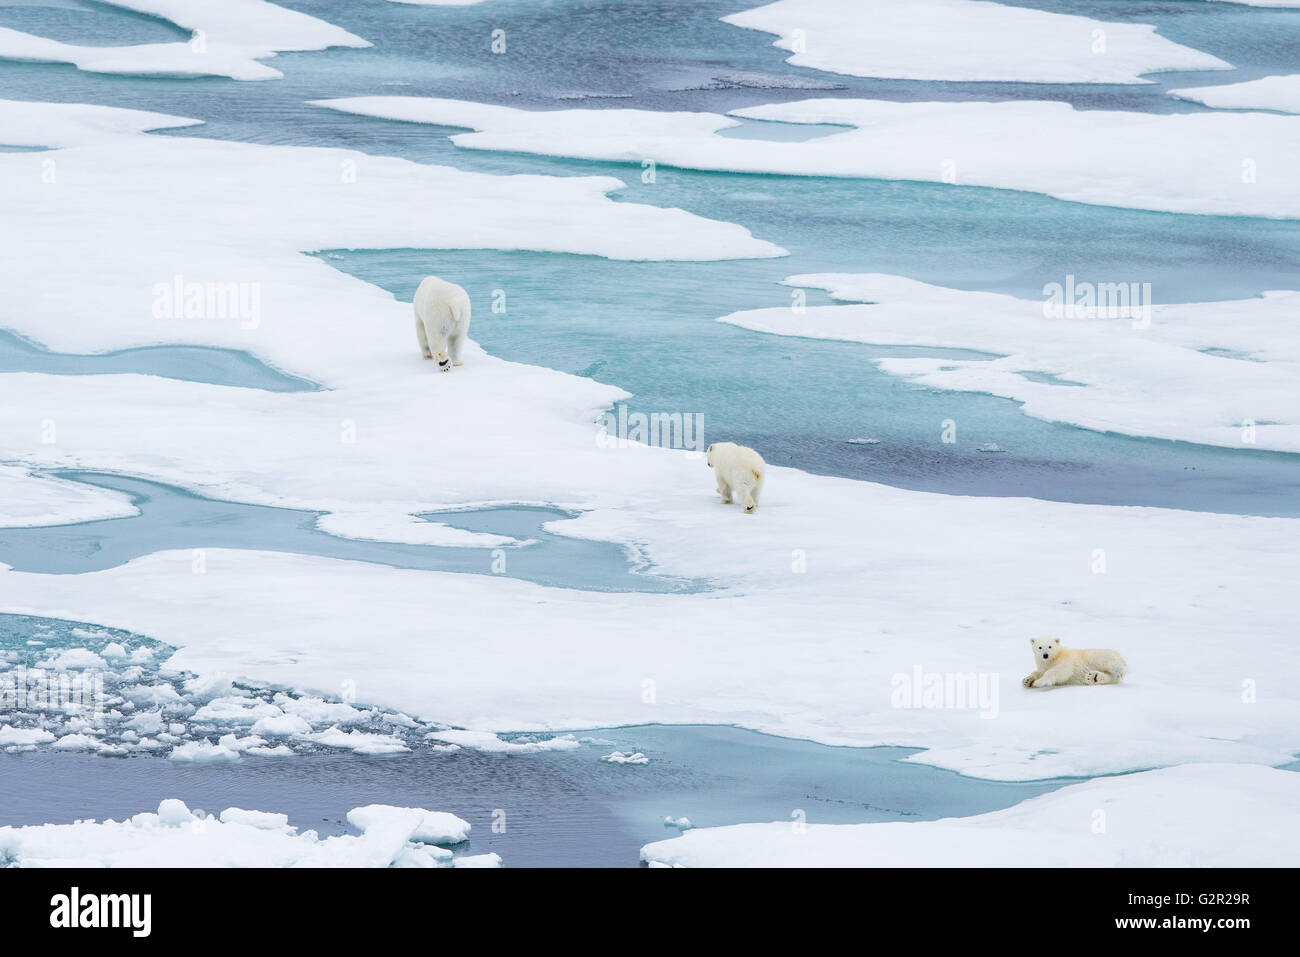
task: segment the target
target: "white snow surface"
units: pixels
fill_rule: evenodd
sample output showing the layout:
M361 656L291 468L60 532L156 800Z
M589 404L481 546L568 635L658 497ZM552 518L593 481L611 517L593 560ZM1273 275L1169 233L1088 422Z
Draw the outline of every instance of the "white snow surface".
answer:
M507 741L490 732L466 730L431 731L425 738L460 747L464 747L490 753L511 754L524 754L551 751L575 750L582 744L571 735L563 735L551 738L520 741Z
M1300 146L1300 118L1266 113L1201 113L1165 114L1077 109L1064 102L1024 101L897 102L853 99L817 99L744 108L731 114L579 109L537 111L447 99L377 96L316 101L319 105L365 115L470 128L450 138L458 147L638 163L649 158L662 165L705 170L905 180L1028 191L1076 202L1174 212L1289 218L1300 216L1300 180L1289 174ZM801 142L729 138L716 133L737 124L733 117L794 123L842 125L847 130Z
M321 516L316 524L319 530L341 537L357 539L450 547L470 547L491 548L522 545L520 540L507 536L459 529L449 524L419 518L409 513L393 513L379 516L366 512L351 513L337 511ZM420 510L418 503L411 503L411 512Z
M181 801L173 798L162 801L156 813L144 812L120 822L110 820L0 828L0 861L23 867L389 867L500 866L498 855L476 855L463 865L439 844L465 841L470 824L446 812L373 805L350 811L347 820L362 833L320 838L314 830L299 832L284 815L229 807L216 817L191 810Z
M1292 114L1300 114L1300 74L1270 76L1240 83L1170 90L1169 95L1177 98L1201 103L1214 108L1248 110L1266 110Z
M158 552L101 572L49 576L0 568L0 610L119 626L178 647L167 667L332 698L347 683L359 703L480 732L546 732L653 722L729 724L835 744L927 747L914 759L988 778L1025 779L1119 771L1197 760L1288 763L1300 745L1300 651L1294 644L1297 521L927 494L771 467L762 510L749 517L718 505L707 465L683 452L598 446L595 420L623 391L542 368L497 360L472 347L454 375L433 375L413 342L410 306L299 251L320 248L501 246L644 258L770 255L775 249L732 225L606 199L613 179L487 176L350 153L132 134L157 118L72 105L49 113L60 137L85 130L86 143L47 154L0 155L0 194L11 229L0 240L0 271L8 291L0 322L66 351L176 342L237 347L328 387L316 393L275 393L132 375L0 374L0 442L25 467L92 467L155 479L231 500L390 517L469 504L530 502L575 508L580 517L548 524L554 532L634 546L664 574L716 584L704 594L619 594L548 588L510 578L420 571L281 553L209 549L205 574L193 574L190 550ZM1028 693L1018 681L1030 668L1029 637L1059 634L1068 646L1117 648L1131 664L1125 685ZM188 278L260 282L263 310L255 329L222 319L155 319L150 310L152 283ZM893 678L918 666L932 672L1000 675L994 721L972 708L893 708ZM41 126L24 103L17 128L39 145ZM183 209L195 231L138 211ZM419 440L433 422L456 423L447 442ZM38 157L55 156L58 184L41 184ZM59 422L58 443L37 443L42 417ZM1091 573L1095 549L1106 550L1108 574ZM0 102L0 142L14 142L5 125L11 107ZM339 181L342 161L357 163L356 183ZM356 442L340 442L341 421L355 422Z
M721 18L727 23L780 36L772 45L791 52L790 64L853 76L934 81L1003 81L1037 83L1143 83L1142 74L1160 71L1232 69L1225 61L1158 36L1155 26L1109 22L974 0L780 0Z
M442 845L463 843L469 839L471 824L448 812L429 811L424 809L395 807L386 805L369 805L350 810L347 815L348 822L364 833L378 827L387 827L397 823L406 828L406 819L413 814L421 816L418 826L409 832L409 839L427 844Z
M127 496L115 491L73 482L50 476L35 475L23 468L0 465L0 527L30 527L73 523L131 516L139 513Z
M277 52L321 50L330 47L369 47L369 42L318 18L261 0L102 0L112 5L163 19L192 32L189 40L119 46L87 46L68 43L0 27L0 59L69 63L86 72L121 74L180 76L218 76L241 80L257 80L282 77L283 73L258 61L274 56Z
M961 348L1001 354L997 359L880 358L873 361L883 370L935 388L993 394L1022 402L1026 415L1098 430L1232 447L1300 452L1300 338L1296 334L1300 293L1280 290L1249 300L1152 306L1149 316L1045 316L1045 300L1030 301L1001 294L955 290L884 274L815 274L788 277L785 285L826 289L834 298L862 304L747 310L721 317L719 321L766 333L877 344ZM1047 373L1077 386L1028 379L1023 373Z
M807 824L801 828L792 821L689 829L679 836L643 846L641 860L668 866L723 867L1293 867L1300 858L1300 834L1294 826L1295 807L1300 800L1300 773L1241 764L1192 764L1077 783L996 812L927 822L891 822L851 825Z

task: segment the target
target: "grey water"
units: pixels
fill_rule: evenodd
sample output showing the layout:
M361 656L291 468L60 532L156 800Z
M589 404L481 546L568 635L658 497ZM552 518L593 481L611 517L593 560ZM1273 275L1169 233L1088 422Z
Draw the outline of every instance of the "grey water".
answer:
M232 764L194 766L154 757L112 758L46 751L0 754L0 826L127 818L173 796L212 814L231 806L289 814L289 823L322 836L351 832L344 817L351 808L375 802L453 812L472 824L471 841L456 853L499 853L506 866L636 866L641 845L679 835L663 819L687 817L695 827L804 819L811 824L930 820L997 810L1073 782L1069 780L1007 783L981 780L902 760L915 751L901 748L836 748L728 727L648 725L576 732L579 737L598 739L576 750L507 755L473 751L435 752L428 749L379 759L322 753L283 758L244 758ZM599 759L614 750L643 752L649 764L617 765ZM506 831L497 834L492 826L503 819Z
M506 535L528 543L499 547L454 547L349 539L318 530L316 520L324 513L209 499L171 485L108 473L57 471L58 477L125 493L139 510L137 515L62 525L0 529L0 561L19 571L73 575L115 567L138 557L162 550L221 548L276 551L381 564L397 567L516 578L550 586L609 592L680 592L704 590L706 584L651 574L640 568L620 546L606 542L570 538L545 531L544 523L574 515L562 509L522 506L425 513L422 518L469 530Z
M150 375L227 386L259 389L276 392L314 391L320 387L308 380L274 369L244 351L211 347L168 345L140 347L95 354L60 353L46 349L10 331L0 329L0 372L24 372L69 375L130 374Z

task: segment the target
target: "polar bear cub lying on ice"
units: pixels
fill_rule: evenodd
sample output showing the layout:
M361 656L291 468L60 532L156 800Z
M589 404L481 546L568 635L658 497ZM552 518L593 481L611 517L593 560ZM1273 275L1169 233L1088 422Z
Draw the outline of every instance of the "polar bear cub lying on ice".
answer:
M470 299L462 287L430 275L422 281L415 292L413 303L417 337L424 359L436 359L440 371L450 372L453 366L461 366L461 350L468 331L471 315Z
M710 444L706 452L707 464L716 471L717 488L724 504L731 504L734 497L738 497L746 513L751 513L756 509L762 489L765 472L765 462L754 449L728 442Z
M1043 688L1064 685L1119 683L1126 673L1127 667L1125 660L1117 652L1106 649L1070 649L1062 646L1059 638L1037 638L1031 640L1037 670L1023 679L1023 685L1028 688Z

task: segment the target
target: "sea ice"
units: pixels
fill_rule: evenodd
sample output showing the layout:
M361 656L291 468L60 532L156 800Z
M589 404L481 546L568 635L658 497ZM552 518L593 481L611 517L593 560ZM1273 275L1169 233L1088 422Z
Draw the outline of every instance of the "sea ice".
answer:
M713 867L1290 867L1300 856L1300 835L1294 825L1294 810L1300 800L1300 773L1242 764L1191 764L1074 784L1005 809L975 816L934 821L833 825L790 821L693 829L678 837L648 844L641 851L642 860L663 865Z
M1214 108L1246 110L1267 110L1300 115L1300 74L1270 76L1240 83L1168 90L1169 95L1177 98L1201 103Z
M1227 62L1158 36L1155 26L1104 21L976 0L783 0L723 17L725 23L778 35L774 45L791 53L788 63L853 76L935 81L999 81L1041 83L1143 83L1142 74L1170 70L1213 70L1233 68Z
M1300 342L1294 334L1294 317L1300 305L1300 292L1269 292L1256 299L1154 306L1140 293L1131 299L1127 285L1122 291L1133 315L1107 316L1102 305L1096 315L1047 315L1052 304L998 294L947 289L897 276L874 274L792 275L786 285L826 289L834 298L862 304L749 310L721 317L720 321L767 333L868 343L969 349L1000 354L996 359L873 358L878 368L934 388L987 393L1017 400L1029 416L1098 430L1240 448L1300 452ZM1086 387L1066 390L1050 380L1059 376ZM1048 381L1025 378L1024 370L1048 374Z
M69 63L87 72L179 76L222 76L244 81L282 77L280 72L258 61L280 52L318 50L330 47L369 47L370 43L340 28L303 13L260 0L221 0L220 4L195 0L102 0L107 3L170 21L194 32L188 41L120 46L86 46L62 42L0 27L0 59Z
M455 858L448 850L426 843L430 836L454 835L469 830L469 824L444 812L375 806L353 810L347 817L362 833L319 838L315 831L298 832L285 815L230 807L216 817L189 809L182 801L172 798L162 801L156 813L140 813L124 821L81 821L66 825L50 824L0 828L0 862L23 867L284 867L500 866L501 859L496 853Z
M583 109L541 111L447 99L377 96L317 101L323 106L364 115L471 128L450 138L459 147L625 162L652 159L658 164L701 170L905 180L1028 191L1076 202L1175 212L1289 218L1300 217L1300 180L1284 174L1300 151L1300 118L1263 113L1204 112L1169 114L1077 109L1068 103L1024 100L915 102L851 99L816 99L748 107L730 114ZM842 132L805 141L769 141L719 136L717 132L737 125L734 117L778 122L845 126Z

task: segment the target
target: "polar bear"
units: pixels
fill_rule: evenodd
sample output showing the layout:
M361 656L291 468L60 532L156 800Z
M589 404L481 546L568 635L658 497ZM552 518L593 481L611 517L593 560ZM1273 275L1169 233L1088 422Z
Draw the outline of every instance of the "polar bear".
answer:
M1036 667L1035 671L1023 679L1022 684L1027 688L1044 688L1072 684L1108 684L1120 682L1127 672L1126 662L1117 652L1107 649L1070 649L1062 646L1059 638L1036 638L1031 640Z
M453 366L461 366L460 354L469 328L471 313L470 299L462 287L430 275L420 283L415 293L413 303L417 337L424 359L436 359L440 371L450 372Z
M738 496L746 513L751 513L756 509L763 486L765 471L765 462L754 449L729 442L709 444L706 453L707 464L716 471L717 488L723 504L731 504L734 496Z

